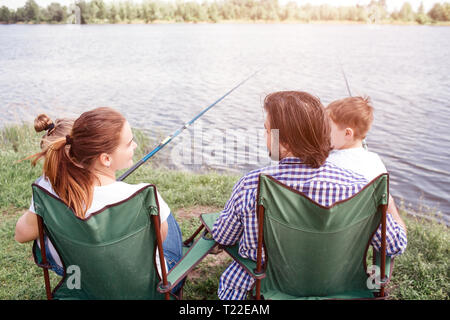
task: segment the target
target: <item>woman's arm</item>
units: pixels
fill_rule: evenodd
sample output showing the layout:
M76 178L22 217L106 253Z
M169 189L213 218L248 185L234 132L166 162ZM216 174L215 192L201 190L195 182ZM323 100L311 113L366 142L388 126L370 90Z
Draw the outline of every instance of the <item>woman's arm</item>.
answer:
M15 240L21 243L29 242L38 238L39 234L37 218L36 214L28 210L19 218L17 222L15 232Z

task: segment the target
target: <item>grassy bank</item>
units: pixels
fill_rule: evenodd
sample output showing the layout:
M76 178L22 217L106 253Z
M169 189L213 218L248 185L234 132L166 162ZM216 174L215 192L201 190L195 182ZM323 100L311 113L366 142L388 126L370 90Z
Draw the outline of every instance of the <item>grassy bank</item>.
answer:
M14 230L16 221L29 206L31 197L30 185L41 173L41 165L33 169L28 161L16 162L37 151L40 138L29 125L3 128L0 133L0 299L46 299L41 269L35 266L31 254L31 244L19 244L14 241ZM394 273L390 290L393 299L449 299L449 232L447 227L437 223L408 216L402 212L408 227L408 247L405 254L396 259ZM185 237L191 234L199 225L198 217L200 213L220 210L224 205L238 176L223 175L215 173L197 174L169 170L148 165L144 165L126 180L130 183L145 182L154 183L173 211ZM189 277L185 289L185 299L217 299L216 291L219 277L230 261L226 254L209 255ZM147 152L151 143L141 132L135 132L139 147L136 153L136 160ZM52 274L52 283L56 284L58 277Z

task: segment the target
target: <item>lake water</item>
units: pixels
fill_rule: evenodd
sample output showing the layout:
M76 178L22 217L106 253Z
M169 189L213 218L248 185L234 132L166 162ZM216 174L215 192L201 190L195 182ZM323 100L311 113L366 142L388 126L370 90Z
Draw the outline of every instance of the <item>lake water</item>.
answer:
M262 102L266 94L280 90L303 90L318 96L325 105L348 94L341 68L345 71L353 95L367 95L371 97L375 110L375 120L367 140L370 149L381 156L391 176L391 191L398 203L403 199L406 207L428 206L441 213L448 223L450 212L450 170L447 163L450 157L450 28L420 26L326 25L278 24L170 24L166 25L96 25L82 26L56 25L0 25L0 126L32 120L42 111L53 117L76 116L82 112L98 106L108 106L119 109L129 120L132 125L159 139L174 131L255 71L265 67L212 109L159 155L169 167L191 170L215 169L242 173L268 163L262 132L264 118ZM239 146L225 142L230 135L246 142Z

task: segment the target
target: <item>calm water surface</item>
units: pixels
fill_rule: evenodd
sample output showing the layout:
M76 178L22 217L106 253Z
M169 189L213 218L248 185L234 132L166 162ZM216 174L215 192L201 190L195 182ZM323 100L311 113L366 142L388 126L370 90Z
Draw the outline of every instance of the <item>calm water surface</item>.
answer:
M109 106L119 109L129 120L132 126L143 129L157 139L171 133L256 70L264 67L261 71L206 114L191 128L160 153L170 167L192 170L215 169L242 173L268 163L261 129L263 124L262 100L267 93L280 90L303 90L320 97L324 104L348 95L341 69L345 70L353 95L369 95L375 108L375 121L367 139L370 150L379 153L391 175L391 193L408 207L428 206L443 214L448 223L450 212L450 170L447 163L450 158L450 27L343 25L268 25L208 24L194 25L174 24L170 25L115 25L89 26L39 25L0 25L0 126L32 120L41 111L53 117L76 116L82 112L98 106ZM228 136L240 137L245 146L233 146L225 141ZM187 150L192 150L192 155L186 158Z

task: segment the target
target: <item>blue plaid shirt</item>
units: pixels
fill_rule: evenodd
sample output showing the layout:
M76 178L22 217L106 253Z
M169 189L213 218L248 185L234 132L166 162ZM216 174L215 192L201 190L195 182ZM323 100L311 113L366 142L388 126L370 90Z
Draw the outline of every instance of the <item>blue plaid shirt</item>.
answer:
M306 194L313 200L322 205L329 206L336 202L350 197L362 189L368 183L364 177L348 170L340 168L329 162L318 168L313 168L301 163L301 159L290 157L282 159L277 165L270 166L252 171L241 178L234 187L230 198L221 214L215 223L212 232L214 239L219 243L225 245L231 245L239 240L239 253L242 257L249 258L256 261L257 251L257 229L256 200L258 184L258 178L261 173L270 175L280 182ZM253 287L254 280L237 262L233 262L224 272L220 279L218 292L219 298L223 300L236 299L245 299L248 291ZM389 213L387 219L387 254L391 256L401 254L406 247L406 236L404 230L393 219ZM372 244L378 251L381 246L381 233L379 228L372 240Z

